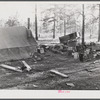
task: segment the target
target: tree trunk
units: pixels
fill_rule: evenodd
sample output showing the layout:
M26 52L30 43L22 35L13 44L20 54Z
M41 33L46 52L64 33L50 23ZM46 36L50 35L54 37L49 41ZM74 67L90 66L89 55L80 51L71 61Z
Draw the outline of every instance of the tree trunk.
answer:
M53 40L55 37L55 13L54 15L54 23L53 34Z
M100 40L100 3L99 5L99 25L98 36L98 43Z
M37 27L37 5L35 5L35 36L37 41L38 39L38 33L37 30L38 32Z
M66 21L64 17L64 35L66 35Z

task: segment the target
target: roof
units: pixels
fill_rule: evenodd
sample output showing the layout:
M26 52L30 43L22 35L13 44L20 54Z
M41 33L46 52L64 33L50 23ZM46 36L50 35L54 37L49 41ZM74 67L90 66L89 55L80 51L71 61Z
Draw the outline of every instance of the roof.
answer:
M22 26L19 27L15 27L5 28L0 28L0 62L13 60L17 60L21 59L30 58L31 54L35 54L33 53L36 52L37 44L34 38L33 36L32 38L31 31L26 28Z
M27 28L26 28L22 26L18 27L14 27L4 28L0 28L0 49L11 48L18 47L22 47L29 46L30 45L27 38Z

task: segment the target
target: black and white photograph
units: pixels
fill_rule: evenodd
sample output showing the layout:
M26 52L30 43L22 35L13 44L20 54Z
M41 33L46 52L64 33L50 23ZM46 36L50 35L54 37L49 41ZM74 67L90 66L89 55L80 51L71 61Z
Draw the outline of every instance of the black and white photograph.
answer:
M66 92L67 94L70 93L70 90L100 90L100 2L91 3L91 2L86 3L82 2L78 3L72 2L58 2L48 1L43 2L39 1L40 2L28 1L0 1L0 90L58 90L58 93L62 93Z

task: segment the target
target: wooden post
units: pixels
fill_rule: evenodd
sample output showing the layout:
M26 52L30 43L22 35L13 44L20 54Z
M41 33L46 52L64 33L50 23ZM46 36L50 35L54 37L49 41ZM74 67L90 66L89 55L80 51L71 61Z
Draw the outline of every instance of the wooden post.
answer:
M84 3L82 6L82 11L83 9L82 14L82 45L84 45L84 32L85 28L84 30L85 23L85 19L84 12Z
M99 5L99 25L98 36L98 43L100 40L100 3Z
M28 23L27 26L28 24L27 28L30 29L30 18L28 18Z
M37 25L37 5L35 5L35 36L37 41L38 39L38 35L37 28L38 30Z

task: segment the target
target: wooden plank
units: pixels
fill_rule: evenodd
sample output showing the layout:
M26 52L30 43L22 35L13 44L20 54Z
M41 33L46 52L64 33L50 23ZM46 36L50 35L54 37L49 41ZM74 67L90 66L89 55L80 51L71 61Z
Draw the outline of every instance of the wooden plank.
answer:
M66 83L66 85L73 87L74 87L76 86L72 83Z
M31 67L24 61L22 61L22 62L26 68L27 71L30 71L31 69Z
M0 64L1 67L11 70L19 72L21 72L23 71L19 69L8 65L2 64Z
M57 71L58 70L51 70L49 71L55 74L60 75L62 77L68 78L68 75L62 73Z

